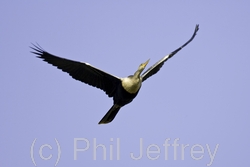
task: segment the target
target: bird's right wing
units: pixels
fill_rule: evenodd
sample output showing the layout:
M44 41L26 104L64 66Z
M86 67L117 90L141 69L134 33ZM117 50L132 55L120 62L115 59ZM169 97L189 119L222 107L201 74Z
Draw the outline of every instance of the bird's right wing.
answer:
M177 49L164 57L148 69L143 73L141 77L142 77L142 81L144 81L151 76L157 73L167 60L173 56L179 51L183 48L193 40L196 34L199 29L199 25L197 24L195 28L194 32L192 36L187 42Z
M63 58L58 57L49 53L42 49L39 45L37 46L33 44L33 47L30 47L34 50L31 52L38 55L37 57L42 59L46 62L53 65L65 72L66 72L75 79L90 85L101 89L102 90L110 97L112 97L116 89L119 82L121 82L120 78L117 77L107 73L94 67L87 63L84 63L70 60Z

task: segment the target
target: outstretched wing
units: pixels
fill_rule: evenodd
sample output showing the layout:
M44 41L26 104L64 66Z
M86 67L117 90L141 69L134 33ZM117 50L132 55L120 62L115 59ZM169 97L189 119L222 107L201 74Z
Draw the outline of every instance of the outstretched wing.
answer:
M63 58L58 57L51 54L42 49L39 45L37 46L33 44L33 47L30 48L34 50L30 52L38 55L37 57L42 59L46 62L55 66L63 71L68 73L73 78L80 81L95 87L99 88L105 92L109 97L113 96L118 84L122 81L117 77L107 73L94 67L87 63L84 63L70 60Z
M144 81L151 76L157 73L166 61L173 56L188 44L193 40L196 35L196 34L199 29L199 25L197 24L195 28L194 32L192 36L187 42L177 49L164 57L148 69L141 75L142 79L142 81Z

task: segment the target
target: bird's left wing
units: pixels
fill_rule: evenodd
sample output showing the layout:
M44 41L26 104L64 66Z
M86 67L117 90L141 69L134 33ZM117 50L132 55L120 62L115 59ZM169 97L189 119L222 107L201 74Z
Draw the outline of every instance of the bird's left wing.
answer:
M91 64L80 62L74 61L63 58L58 57L49 53L42 49L39 45L37 46L33 44L33 47L30 47L34 50L30 52L38 55L37 57L42 59L46 62L55 66L63 71L68 73L71 77L75 79L90 85L98 88L102 90L110 97L112 97L116 89L119 82L121 82L120 78L117 77L107 73L90 65Z
M192 36L187 42L177 49L164 57L148 69L141 75L142 79L142 81L144 81L151 76L157 73L166 61L173 56L179 51L183 48L193 40L196 34L199 29L199 25L197 24L195 28L194 32Z

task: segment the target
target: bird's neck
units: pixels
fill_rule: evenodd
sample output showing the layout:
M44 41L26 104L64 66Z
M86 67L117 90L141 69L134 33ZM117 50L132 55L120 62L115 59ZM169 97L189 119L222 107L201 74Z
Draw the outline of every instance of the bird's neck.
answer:
M137 70L132 77L135 79L139 79L140 77L140 75L142 71L138 70Z

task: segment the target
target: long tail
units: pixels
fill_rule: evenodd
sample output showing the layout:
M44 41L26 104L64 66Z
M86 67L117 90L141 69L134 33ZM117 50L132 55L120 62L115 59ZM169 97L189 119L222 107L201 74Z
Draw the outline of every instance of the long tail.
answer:
M114 104L110 109L100 121L98 124L105 124L109 123L114 119L121 107L122 106L120 106L116 104Z

